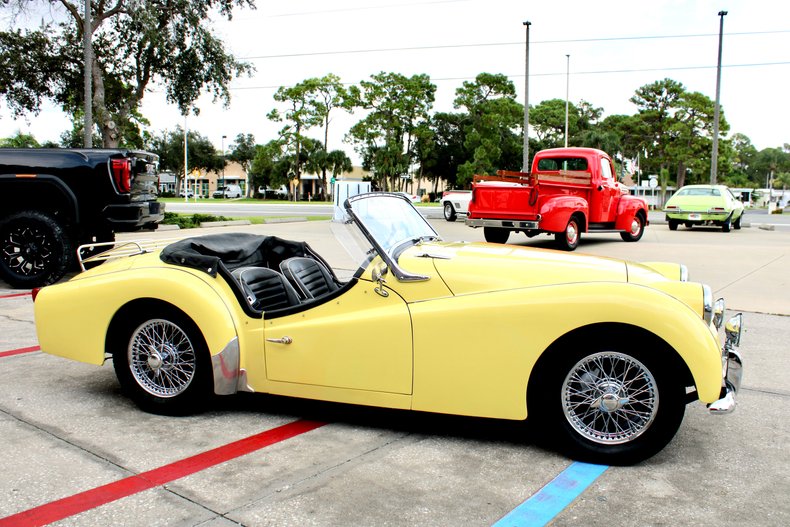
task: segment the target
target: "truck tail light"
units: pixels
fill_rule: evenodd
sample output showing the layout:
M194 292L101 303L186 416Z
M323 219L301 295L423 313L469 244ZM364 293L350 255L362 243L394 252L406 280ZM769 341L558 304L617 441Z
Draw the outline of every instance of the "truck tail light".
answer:
M131 186L131 160L127 159L113 159L111 162L111 169L114 181L119 192L126 193L130 192Z

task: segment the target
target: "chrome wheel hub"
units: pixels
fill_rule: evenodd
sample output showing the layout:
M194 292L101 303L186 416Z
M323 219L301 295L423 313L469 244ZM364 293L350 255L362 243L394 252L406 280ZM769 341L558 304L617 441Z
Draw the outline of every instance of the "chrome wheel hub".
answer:
M569 243L573 243L576 241L577 235L577 230L575 224L570 224L567 228L566 233L566 237Z
M144 323L134 331L130 340L127 354L129 367L134 378L141 388L152 395L165 398L174 397L185 391L195 376L196 358L195 350L188 337L180 327L170 321L162 319L152 319Z
M566 377L562 387L563 411L567 420L575 431L587 439L600 444L619 444L631 441L646 431L654 420L658 409L658 394L657 383L651 372L640 362L631 356L616 352L602 352L586 357L574 365Z
M640 230L641 226L641 224L638 219L634 219L632 222L631 227L630 234L634 236L638 234Z

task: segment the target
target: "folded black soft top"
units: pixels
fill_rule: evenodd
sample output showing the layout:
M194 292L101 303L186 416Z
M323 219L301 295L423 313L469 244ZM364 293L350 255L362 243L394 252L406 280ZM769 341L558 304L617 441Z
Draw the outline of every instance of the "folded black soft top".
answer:
M237 268L248 266L266 267L278 270L280 262L290 257L311 255L315 254L305 242L298 242L282 239L275 236L268 236L245 233L227 233L188 238L170 244L163 249L160 256L161 260L168 263L202 270L214 277L217 273L220 261L231 271Z

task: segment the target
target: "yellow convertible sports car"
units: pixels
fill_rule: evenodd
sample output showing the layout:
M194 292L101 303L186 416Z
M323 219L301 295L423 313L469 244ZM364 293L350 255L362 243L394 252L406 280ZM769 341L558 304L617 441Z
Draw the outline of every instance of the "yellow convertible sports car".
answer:
M151 251L141 244L117 248L90 258L110 260L69 280L37 291L35 303L36 326L42 351L97 365L111 358L122 389L144 410L168 414L199 411L206 397L245 391L401 409L517 420L529 419L545 437L574 458L610 464L632 464L655 454L671 440L681 423L686 403L699 399L715 414L733 411L741 374L740 341L742 314L724 323L724 301L714 301L708 286L687 281L684 266L666 263L637 263L537 249L481 243L444 242L406 198L388 192L353 196L345 202L346 221L330 224L341 246L359 257L359 269L343 277L307 244L270 236L236 233L188 238Z

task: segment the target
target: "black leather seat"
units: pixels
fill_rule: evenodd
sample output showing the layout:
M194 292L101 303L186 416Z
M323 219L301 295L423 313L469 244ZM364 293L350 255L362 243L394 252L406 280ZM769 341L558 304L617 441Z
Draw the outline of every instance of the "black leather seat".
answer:
M233 275L239 282L251 306L258 311L269 311L297 305L301 302L297 293L285 277L280 273L271 269L260 267L243 267L233 271Z
M310 258L302 257L293 257L283 261L280 265L280 269L282 273L291 283L297 291L302 299L307 300L317 298L337 290L340 286L326 267L319 261Z

